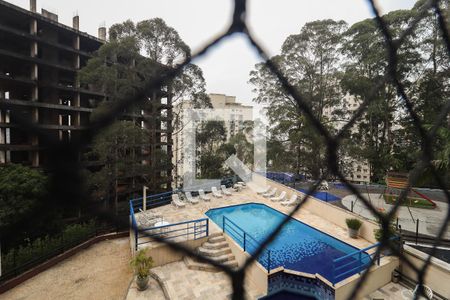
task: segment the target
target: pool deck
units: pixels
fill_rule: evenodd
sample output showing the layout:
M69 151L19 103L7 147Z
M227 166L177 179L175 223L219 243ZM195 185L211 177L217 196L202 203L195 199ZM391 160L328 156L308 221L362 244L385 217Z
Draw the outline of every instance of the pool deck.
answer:
M224 196L221 198L215 198L210 194L211 201L207 202L200 200L199 204L188 204L183 208L177 208L173 205L168 205L152 209L151 210L152 213L160 214L164 217L164 221L171 223L175 223L199 219L208 217L205 214L209 209L233 205L249 203L260 203L265 204L273 208L286 214L290 213L294 207L293 206L287 207L263 197L255 192L249 187L238 192L234 192L231 196ZM353 246L360 249L370 246L372 243L360 237L356 239L348 237L347 228L342 228L327 220L317 215L310 212L304 208L294 213L293 217L298 220ZM210 220L210 233L221 230L215 223ZM155 247L159 243L152 242L139 246L142 247ZM287 198L291 197L288 193Z

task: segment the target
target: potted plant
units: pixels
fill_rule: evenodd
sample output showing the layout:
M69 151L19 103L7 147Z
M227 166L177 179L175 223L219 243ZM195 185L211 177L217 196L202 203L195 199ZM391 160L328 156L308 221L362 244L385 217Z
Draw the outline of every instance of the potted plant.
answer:
M392 239L397 236L399 236L398 235L394 226L390 224L387 234L387 239L391 241L389 242L397 248L400 248L401 245L398 239ZM380 243L383 237L383 232L382 228L378 228L380 229L374 229L374 235L375 239ZM383 254L387 256L392 254L392 252L390 248L384 248L382 252Z
M357 238L358 234L358 232L362 224L362 222L358 219L353 218L349 218L345 220L348 228L349 237L353 238Z
M137 252L135 256L131 261L130 264L133 269L136 276L136 283L139 291L143 291L143 290L147 289L148 285L150 270L153 265L153 261L152 257L146 255L146 251L143 249Z

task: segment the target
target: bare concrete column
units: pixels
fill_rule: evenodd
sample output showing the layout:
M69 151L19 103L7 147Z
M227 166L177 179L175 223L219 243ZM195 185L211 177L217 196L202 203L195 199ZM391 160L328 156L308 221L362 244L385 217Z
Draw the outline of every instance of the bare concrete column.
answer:
M37 12L37 9L36 0L30 0L30 11L33 12Z
M79 16L74 16L73 19L73 29L79 30Z
M35 167L39 167L40 161L39 155L39 151L36 151L32 152L32 166Z
M99 27L98 32L98 38L104 41L106 41L106 27Z

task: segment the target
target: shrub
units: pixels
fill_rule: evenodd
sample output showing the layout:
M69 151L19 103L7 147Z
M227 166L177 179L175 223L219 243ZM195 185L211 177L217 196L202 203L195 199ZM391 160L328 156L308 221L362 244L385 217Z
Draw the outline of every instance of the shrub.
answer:
M49 236L38 238L32 241L28 240L26 244L13 249L6 253L2 254L2 271L7 272L15 267L22 266L28 263L32 264L32 263L40 260L44 260L62 252L64 250L66 250L75 244L80 243L91 237L95 231L97 226L95 220L92 220L86 223L68 225L59 235L51 237Z
M142 250L138 251L135 256L130 262L131 267L133 268L135 273L138 277L143 278L147 277L150 273L150 270L153 265L153 261L152 257L148 256L147 256L146 252L143 248Z
M355 230L359 230L360 226L361 228L362 222L358 219L353 218L349 218L345 220L348 227L349 228Z

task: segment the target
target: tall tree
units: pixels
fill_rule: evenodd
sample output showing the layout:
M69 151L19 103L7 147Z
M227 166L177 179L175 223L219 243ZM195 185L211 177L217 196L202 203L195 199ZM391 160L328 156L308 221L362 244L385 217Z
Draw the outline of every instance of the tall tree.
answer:
M347 27L344 21L323 20L306 23L299 33L288 37L283 44L281 54L273 57L272 61L279 66L290 82L304 97L316 117L324 123L329 124L337 115L330 116L325 113L326 109L331 107L338 102L341 96L339 84L339 74L341 39L343 33ZM267 115L272 126L270 129L273 137L291 151L296 159L294 170L299 173L305 171L316 178L326 172L326 165L324 141L291 97L282 87L279 81L268 69L264 63L255 65L255 70L250 73L250 82L254 87L254 91L257 95L253 100L258 103L268 104Z
M111 102L131 95L147 81L160 76L165 72L190 56L190 49L182 40L176 30L168 26L162 19L145 20L136 24L129 20L111 27L109 33L109 42L104 44L95 55L80 72L79 77L82 85L90 85L104 91L108 96L107 100L100 104L91 117L104 113ZM152 110L153 101L158 100L161 93L169 93L173 104L179 101L189 100L200 106L208 105L209 101L205 88L205 82L201 69L193 64L189 64L161 91L150 91L140 102L129 108L125 113L140 114L141 110ZM115 170L119 173L124 173L120 160L112 160L110 151L116 154L121 151L121 146L111 142L117 140L125 146L129 142L119 136L112 138L113 134L119 134L123 131L129 131L129 137L136 141L136 135L141 135L141 123L136 123L134 128L129 124L120 123L105 132L107 140L98 139L96 148L97 156L103 159L105 164L104 171L108 174ZM148 174L160 172L167 169L167 165L170 161L171 154L163 149L152 148L151 154L152 171L147 170L139 176L143 182ZM108 195L108 181L111 177L98 175L97 190L102 191L99 195ZM139 141L144 145L149 145L151 135L147 134L148 141ZM158 124L161 120L145 120L151 123ZM113 148L99 147L100 144L111 146ZM152 181L148 183L155 185L156 191L160 188ZM140 157L136 150L133 157ZM167 119L167 115L162 115L163 120ZM165 132L159 138L164 139ZM150 153L143 149L143 153ZM102 154L98 151L107 151ZM137 165L133 168L138 171Z

